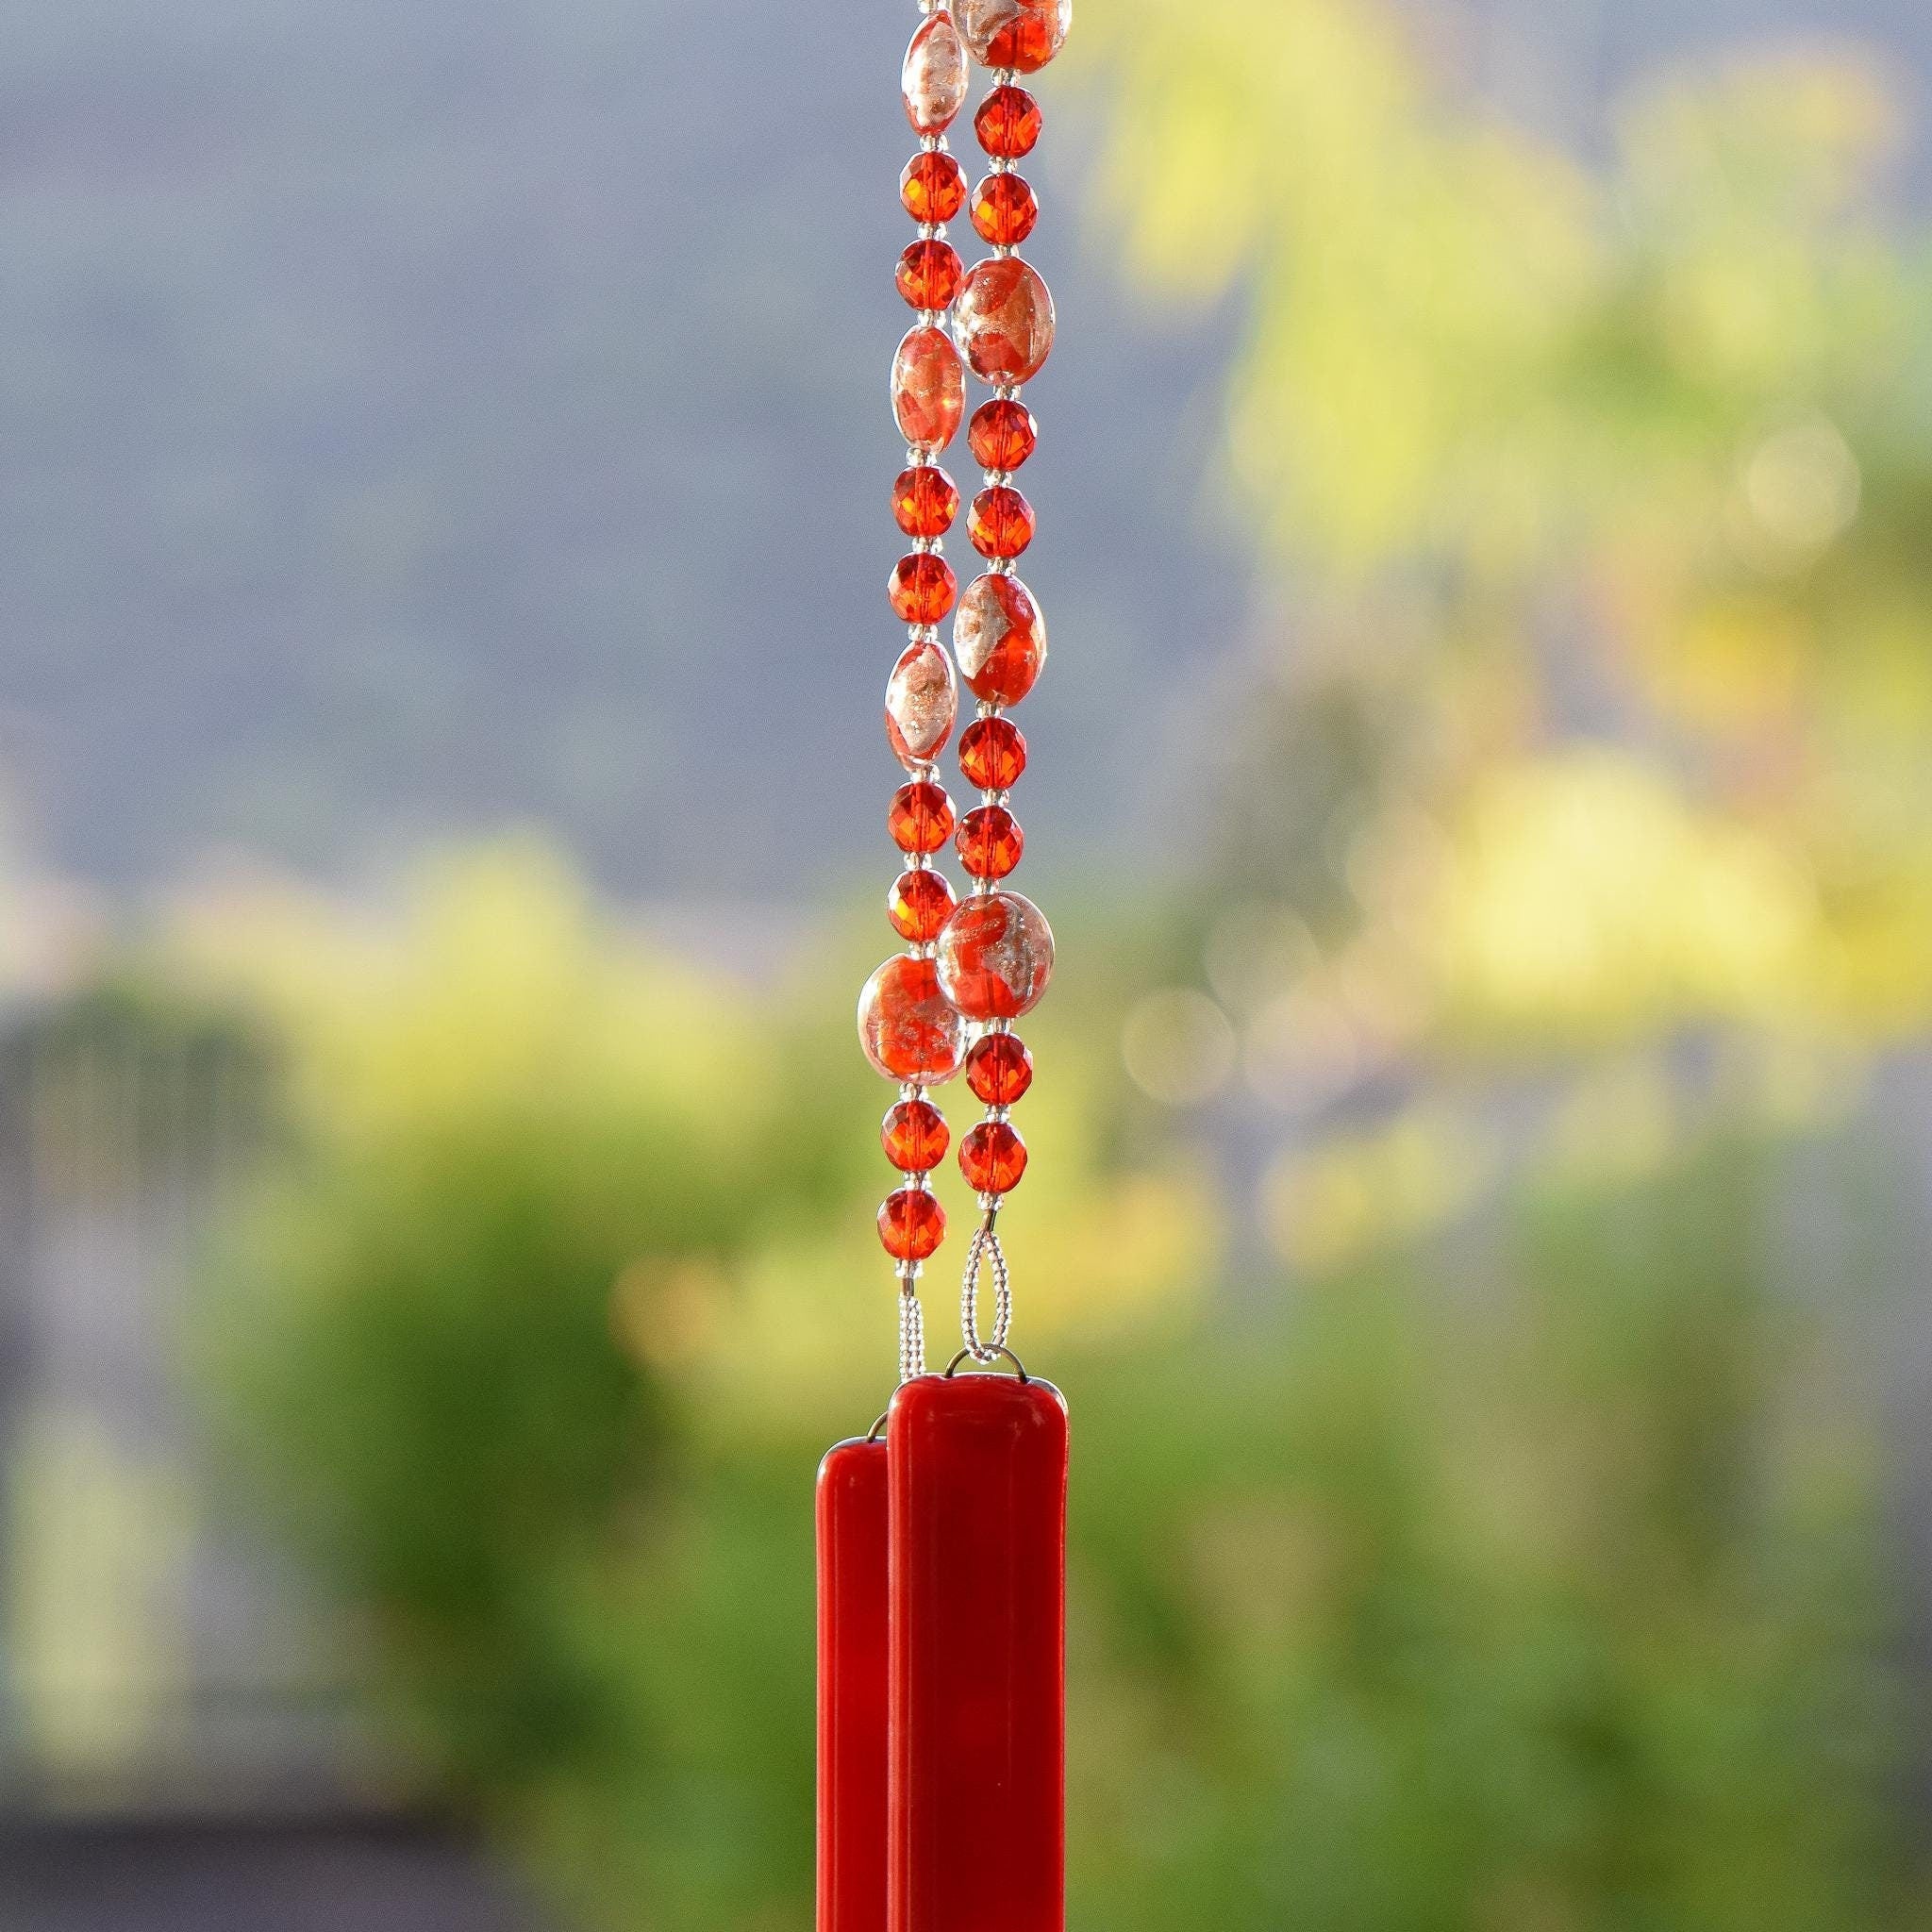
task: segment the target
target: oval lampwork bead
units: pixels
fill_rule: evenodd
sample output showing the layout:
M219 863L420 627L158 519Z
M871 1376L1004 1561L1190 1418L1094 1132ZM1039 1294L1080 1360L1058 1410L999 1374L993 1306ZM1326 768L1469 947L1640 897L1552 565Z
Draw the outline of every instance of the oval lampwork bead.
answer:
M991 572L975 579L960 600L955 622L954 641L958 672L977 698L1008 706L1019 703L1033 688L1047 658L1047 632L1043 616L1026 586L1015 576Z
M910 770L932 762L950 741L957 716L957 681L951 658L940 643L926 638L908 644L900 656L889 678L885 702L885 722L889 741L899 761Z
M964 373L958 351L941 327L922 325L914 327L902 339L894 358L891 384L894 417L907 444L924 454L936 456L956 437L964 412Z
M939 978L945 997L966 1020L980 1022L1016 1019L1035 1008L1045 991L1054 965L1054 938L1045 917L1032 902L1018 892L996 891L962 900L941 934L935 953Z
M952 312L953 328L960 352L974 374L991 385L1020 385L1031 379L1046 362L1053 347L1056 325L1054 303L1046 283L1029 264L1017 256L990 258L973 266L959 284Z
M958 116L965 102L968 90L968 71L965 49L952 16L943 8L928 16L912 37L902 67L902 92L907 116L913 129L922 135L942 133Z
M1048 64L1062 48L1072 26L1073 0L959 0L959 29L974 58L989 69L1034 73Z
M935 960L900 954L886 961L869 979L858 999L858 1022L860 1043L870 1062L882 1076L893 1081L941 1085L958 1072L965 1050L965 1026L961 1014L941 991Z

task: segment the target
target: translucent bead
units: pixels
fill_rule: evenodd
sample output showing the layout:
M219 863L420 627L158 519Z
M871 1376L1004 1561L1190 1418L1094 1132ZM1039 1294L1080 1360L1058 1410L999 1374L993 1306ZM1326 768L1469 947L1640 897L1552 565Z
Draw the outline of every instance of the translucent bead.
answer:
M990 806L974 808L960 823L955 842L967 874L975 879L1001 879L1014 871L1024 855L1024 831L1011 812L1004 807Z
M1027 1150L1020 1134L1008 1122L982 1122L966 1136L960 1146L958 1162L962 1174L975 1193L1002 1194L1015 1188L1024 1174L1027 1162Z
M889 577L888 587L890 606L902 622L917 625L938 625L952 609L958 593L957 578L950 566L936 553L912 553L901 558Z
M1054 938L1045 917L1032 902L1017 892L1001 891L962 900L941 934L936 950L940 981L947 998L967 1021L1016 1019L1036 1006L1047 988L1054 963Z
M890 1162L904 1173L926 1173L934 1170L944 1158L950 1143L950 1133L941 1112L930 1103L921 1099L897 1102L887 1113L881 1126L881 1143Z
M944 332L937 326L920 325L908 332L895 354L892 375L892 400L895 418L906 443L924 454L935 455L943 450L957 434L964 410L964 372L958 350Z
M889 679L885 701L885 723L890 744L901 763L910 768L932 762L949 742L957 715L957 682L951 658L940 644L928 639L910 642L901 654Z
M881 1207L877 1220L880 1239L888 1255L900 1261L918 1261L929 1258L943 1242L947 1217L937 1198L924 1189L905 1188L892 1193Z
M981 147L991 157L1013 159L1022 158L1032 151L1042 131L1042 114L1036 98L1026 90L1008 82L990 92L974 117L974 129Z
M932 14L912 36L902 69L902 91L907 116L913 129L922 135L944 132L963 107L968 90L968 70L964 46L951 15L942 9Z
M907 853L928 855L939 850L953 833L956 812L943 788L929 781L914 781L899 788L890 804L888 824L894 844Z
M1024 242L1037 225L1040 209L1036 193L1021 175L1009 171L991 173L975 188L971 220L975 232L991 246L1015 246Z
M1036 515L1024 495L1009 486L993 486L980 491L973 501L967 531L974 549L990 558L1012 558L1022 554L1033 541L1036 529Z
M969 426L969 443L974 458L987 471L1014 472L1029 458L1038 445L1038 425L1031 411L1018 399L995 398L978 407Z
M951 155L935 150L923 150L912 158L902 173L900 187L902 205L914 221L941 225L955 219L966 202L965 177L959 162Z
M1048 359L1055 336L1055 310L1048 286L1034 269L1018 256L984 259L966 274L954 301L953 328L961 353L974 372L988 383L1018 385L1032 379Z
M924 944L936 940L958 903L950 884L942 874L929 867L901 873L888 895L888 919L898 935L913 944Z
M971 784L981 791L1008 791L1017 782L1026 768L1026 742L1021 731L1006 717L976 719L961 736L958 755L961 771Z
M1062 48L1072 25L1073 0L959 0L959 29L974 57L990 70L1010 69L1030 75L1048 64Z
M1033 1081L1033 1060L1029 1050L1011 1033L989 1033L975 1043L967 1057L966 1074L971 1091L984 1105L1009 1107L1021 1101Z
M921 239L903 250L895 275L895 282L902 298L913 308L924 311L944 310L953 303L964 267L960 257L949 243L934 239Z
M1018 704L1031 691L1047 658L1047 634L1044 619L1030 592L1019 578L991 572L975 579L961 598L954 627L955 655L959 672L974 693L983 700L1008 705Z
M899 529L908 537L941 537L952 525L959 506L959 491L945 471L933 464L914 466L900 473L892 490L892 511Z
M944 1083L958 1071L965 1046L965 1029L961 1017L941 990L935 961L900 953L886 961L869 979L858 999L858 1021L860 1042L870 1062L882 1076L896 1082Z

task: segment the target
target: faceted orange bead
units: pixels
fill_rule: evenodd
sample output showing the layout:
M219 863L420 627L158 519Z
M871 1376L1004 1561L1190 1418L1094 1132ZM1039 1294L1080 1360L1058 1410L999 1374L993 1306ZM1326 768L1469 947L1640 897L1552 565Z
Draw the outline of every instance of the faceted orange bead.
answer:
M1018 399L994 398L976 408L969 428L969 443L975 461L989 471L1010 473L1020 468L1037 449L1038 425L1031 411Z
M968 529L973 547L988 558L1009 558L1021 555L1033 540L1036 528L1035 513L1024 495L1009 486L992 486L977 493L971 508Z
M895 615L908 625L936 625L952 610L958 591L955 574L941 556L932 552L909 554L900 558L888 580L889 598Z
M957 682L950 655L930 638L910 641L900 656L888 681L885 703L885 721L888 739L895 756L908 769L931 763L949 741L957 716Z
M958 755L961 771L973 786L982 791L1009 791L1026 769L1027 750L1024 735L1008 718L996 717L974 720L961 737Z
M893 1081L941 1084L958 1073L965 1048L965 1027L958 1011L941 992L935 961L902 953L887 960L869 979L859 997L857 1018L861 1044L873 1067L883 1076Z
M967 873L976 879L1000 879L1009 874L1020 863L1024 842L1021 825L1008 809L999 806L986 806L970 810L959 824L956 844Z
M1016 1186L1024 1174L1027 1162L1027 1151L1020 1134L1008 1122L982 1122L968 1134L959 1148L959 1169L975 1193L1005 1193Z
M963 108L968 90L968 70L964 46L951 15L942 9L932 14L912 36L902 68L902 92L908 119L914 130L922 135L943 132Z
M901 787L893 795L889 810L889 830L893 841L903 852L929 855L939 850L952 834L955 824L955 811L943 788L930 781L918 780Z
M1023 1098L1033 1081L1033 1060L1029 1050L1011 1033L991 1033L981 1038L969 1052L966 1064L967 1080L973 1093L987 1106L1012 1106Z
M922 311L941 311L950 307L959 284L964 265L957 251L948 242L924 238L912 243L902 253L894 279L902 298L911 307Z
M1018 578L991 572L974 580L961 600L955 624L954 645L958 671L975 695L985 701L1009 705L1018 704L1031 691L1047 658L1047 636L1044 619L1030 592Z
M939 326L919 325L907 333L895 356L892 375L892 398L895 419L908 445L932 456L946 448L957 433L964 411L964 371L955 344Z
M1017 892L1001 891L969 897L961 902L940 937L936 958L943 992L964 1018L973 1022L1018 1018L1034 1008L1045 991L1054 966L1054 938L1045 917L1032 902Z
M900 187L902 204L912 218L919 223L942 224L953 220L964 206L966 194L965 176L958 161L951 155L935 150L924 150L911 158L902 174Z
M935 465L918 465L901 472L892 489L892 511L900 530L909 537L941 537L950 528L958 513L960 492L945 471Z
M991 172L975 188L971 220L977 234L991 246L1013 246L1024 242L1036 225L1040 211L1037 195L1023 176L1013 172Z
M930 1103L921 1099L897 1102L887 1113L881 1126L881 1141L888 1159L904 1173L928 1173L939 1165L950 1145L950 1133L941 1112Z
M906 1188L893 1192L880 1208L878 1222L880 1240L887 1253L898 1261L919 1261L931 1257L944 1239L946 1221L944 1211L936 1197L922 1188Z
M952 327L962 354L975 374L991 384L1023 384L1037 375L1050 355L1055 336L1055 309L1048 287L1036 271L1020 257L996 257L981 261L967 273L956 294Z
M1042 115L1037 100L1027 90L1007 82L989 93L975 115L974 127L980 145L991 157L1021 159L1032 151L1042 132Z
M935 940L957 905L953 890L943 874L928 867L901 873L888 895L888 914L894 931L910 942L923 945Z
M1073 0L958 0L959 29L971 53L983 65L992 70L1010 69L1030 74L1047 65L1062 48L1072 25Z

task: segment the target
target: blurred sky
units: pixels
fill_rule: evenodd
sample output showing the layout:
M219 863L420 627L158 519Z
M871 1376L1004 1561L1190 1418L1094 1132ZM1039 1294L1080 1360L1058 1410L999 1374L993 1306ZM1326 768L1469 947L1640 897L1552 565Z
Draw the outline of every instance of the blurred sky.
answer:
M895 102L895 41L908 0L815 8L763 0L28 0L8 9L0 119L0 763L21 843L48 862L115 886L168 879L210 846L242 846L339 878L376 873L422 838L537 821L558 828L615 889L661 896L805 898L878 871L886 758L875 712L895 634L882 590L896 547L885 494L899 459L883 376L905 317L890 277L906 229L892 184L909 145ZM1052 620L1055 664L1028 709L1041 757L1028 796L1041 850L1097 870L1165 860L1191 763L1251 635L1254 588L1208 484L1231 316L1160 320L1128 302L1108 274L1107 228L1085 205L1078 80L1055 71L1040 166L1048 211L1030 251L1057 290L1062 346L1033 391L1045 439L1028 478L1043 528L1028 575ZM1470 0L1430 15L1444 66L1585 149L1619 77L1669 53L1789 26L1882 36L1922 78L1932 66L1932 13L1918 0Z

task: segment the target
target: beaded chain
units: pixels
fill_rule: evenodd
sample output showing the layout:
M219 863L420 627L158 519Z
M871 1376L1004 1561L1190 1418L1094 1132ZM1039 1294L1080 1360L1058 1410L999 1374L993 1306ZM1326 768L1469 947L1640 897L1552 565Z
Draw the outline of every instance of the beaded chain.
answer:
M905 862L888 898L888 919L907 947L874 972L859 997L859 1037L872 1065L901 1090L881 1128L885 1155L903 1178L878 1212L879 1238L899 1273L901 1380L923 1374L925 1345L917 1280L945 1237L945 1216L929 1181L952 1143L949 1127L928 1092L961 1071L987 1112L959 1144L958 1162L981 1207L962 1285L962 1332L968 1353L989 1361L1004 1349L1012 1312L1008 1276L996 1228L1002 1203L1026 1169L1027 1150L1008 1113L1033 1080L1032 1058L1011 1025L1042 997L1053 969L1053 934L1037 906L1001 884L1019 863L1025 843L1009 797L1027 762L1026 741L1006 713L1030 692L1047 658L1046 622L1014 567L1035 534L1034 511L1012 479L1037 445L1037 425L1021 394L1053 347L1055 313L1046 283L1016 252L1039 220L1038 196L1013 164L1031 151L1042 128L1039 105L1015 76L1039 71L1058 53L1070 26L1073 0L921 0L922 21L906 54L901 83L907 116L922 145L902 173L899 195L918 232L900 257L895 282L916 317L894 355L891 394L908 457L892 491L892 513L910 545L889 577L889 600L908 635L887 683L886 735L907 775L889 806L888 829ZM968 368L994 392L972 416L968 442L985 478L968 511L967 535L988 567L961 594L942 544L959 511L960 492L938 460L960 429ZM969 53L994 79L973 123L990 167L971 195L970 221L992 254L967 270L945 227L967 205L966 179L944 137L967 102ZM936 762L953 738L962 680L977 705L958 745L959 765L981 802L958 822ZM950 837L973 886L962 903L933 861ZM996 1294L992 1332L983 1339L977 1323L981 1273L990 1266ZM939 625L954 613L953 654L942 643Z

